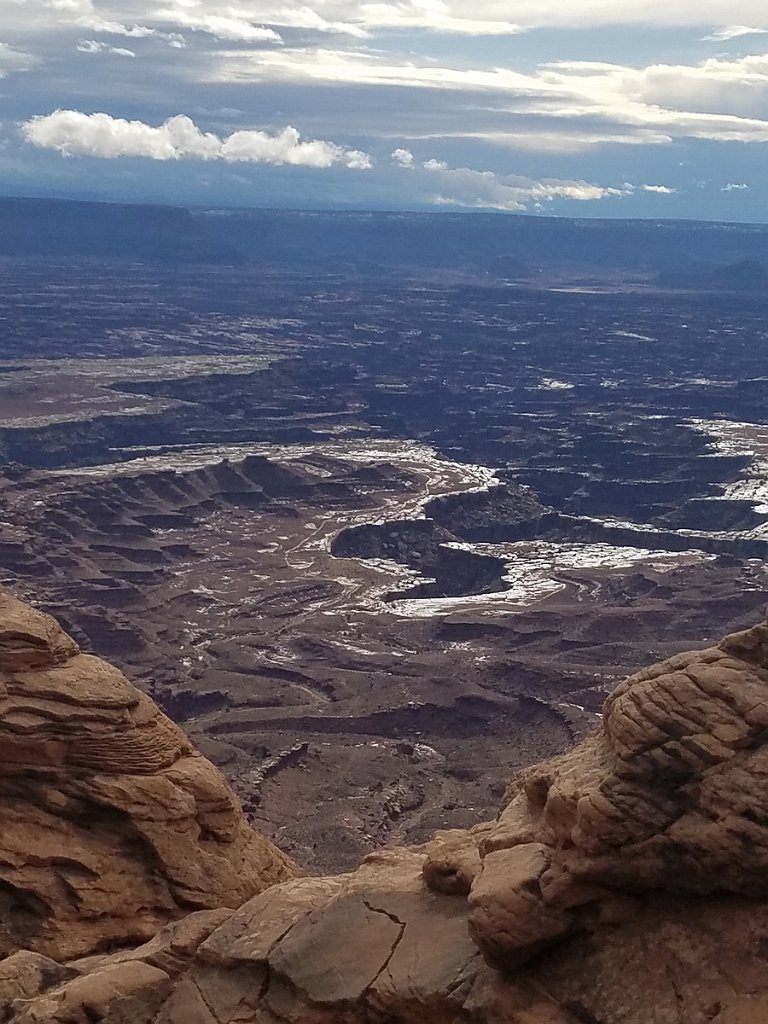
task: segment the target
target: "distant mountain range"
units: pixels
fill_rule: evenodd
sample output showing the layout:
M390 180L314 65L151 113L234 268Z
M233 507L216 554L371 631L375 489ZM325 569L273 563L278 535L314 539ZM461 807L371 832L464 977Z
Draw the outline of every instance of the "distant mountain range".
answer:
M268 264L351 266L360 271L387 268L469 272L497 279L529 279L554 272L599 279L629 275L661 287L760 292L768 288L768 225L676 221L566 219L480 213L461 214L279 211L252 209L189 210L181 207L119 204L48 199L0 198L0 257L33 260L91 259L178 264Z

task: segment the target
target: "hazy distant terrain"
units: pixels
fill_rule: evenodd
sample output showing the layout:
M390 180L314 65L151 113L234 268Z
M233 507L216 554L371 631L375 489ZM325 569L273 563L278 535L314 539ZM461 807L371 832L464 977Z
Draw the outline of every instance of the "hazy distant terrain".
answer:
M495 807L508 769L565 749L595 722L606 689L628 670L756 620L768 597L768 426L767 227L680 222L572 221L518 216L343 214L187 210L26 200L0 200L0 453L0 563L4 584L54 612L84 647L114 660L181 722L237 787L251 817L309 867L350 865L374 842L422 838L439 826L472 823Z
M540 276L561 275L667 286L755 290L765 286L759 267L768 265L768 226L690 221L644 221L553 218L491 213L435 214L276 211L252 209L199 209L50 200L0 198L0 256L48 260L74 257L110 260L149 261L167 266L199 264L349 267L359 272L436 270L479 273L499 280L514 279L537 283Z

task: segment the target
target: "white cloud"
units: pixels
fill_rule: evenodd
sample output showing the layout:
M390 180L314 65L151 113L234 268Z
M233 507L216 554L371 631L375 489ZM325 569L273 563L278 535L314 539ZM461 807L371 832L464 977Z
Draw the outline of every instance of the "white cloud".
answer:
M130 26L94 15L85 15L76 19L76 25L100 33L120 35L132 38L143 38L157 35L157 30L144 25L136 24Z
M382 85L487 95L507 125L510 136L515 134L515 117L528 119L527 139L529 148L536 148L540 124L547 123L540 148L554 150L553 136L563 136L562 151L577 148L577 138L582 132L593 141L670 143L675 137L748 142L768 142L768 121L761 116L768 107L768 54L731 59L712 58L695 65L656 65L640 68L602 62L566 61L544 64L528 73L505 68L457 68L363 51L287 48L258 51L240 50L222 52L209 74L209 81L224 82L264 81L327 82L339 85ZM470 126L458 135L473 135ZM501 130L495 141L504 142Z
M534 179L523 176L498 174L488 170L478 170L466 167L451 167L442 160L429 159L420 163L400 163L400 166L417 172L415 178L418 189L426 200L437 206L452 206L477 209L491 209L516 212L537 208L559 199L575 201L593 201L605 198L631 195L635 186L607 187L593 184L582 180Z
M675 194L677 190L668 186L662 185L656 185L644 184L639 187L641 191L664 195L670 195Z
M135 58L136 53L130 49L118 47L113 47L103 41L89 40L80 40L77 45L77 51L89 54L98 54L103 53L131 58Z
M722 187L720 191L723 192L742 191L749 190L749 185L744 183L730 182Z
M36 146L56 150L66 156L85 155L103 158L138 157L161 161L185 158L205 160L221 160L231 163L246 162L326 168L338 164L354 169L368 169L371 165L370 157L361 151L348 149L327 141L317 140L303 141L296 129L289 126L273 135L257 130L237 131L225 138L200 130L191 119L183 115L172 116L157 128L142 122L116 118L104 113L87 114L74 110L58 110L48 115L34 117L21 125L21 130L27 141Z
M307 6L294 9L284 9L274 12L270 12L269 23L274 26L309 29L318 32L348 35L359 38L367 38L370 34L366 26L347 21L329 21L313 9Z
M406 149L400 148L394 150L391 155L394 161L402 167L413 167L414 163L414 158L413 153Z
M703 37L703 41L714 41L719 42L728 41L750 35L768 33L768 28L760 27L753 27L742 25L727 25L715 30L708 35Z
M360 3L356 0L311 0L293 5L282 0L259 0L258 5L240 0L167 0L163 10L149 0L98 0L98 15L117 22L135 22L152 27L174 24L228 39L259 42L271 37L251 34L284 26L326 33L340 33L363 38L382 29L411 32L415 30L471 36L504 35L544 28L570 29L609 26L691 27L700 31L716 26L709 38L721 41L768 30L768 8L763 0L677 0L643 0L639 2L608 0L514 0L475 0L471 5L464 0L384 0ZM61 18L94 11L93 0L0 0L6 6L20 8L16 22L30 24L30 12L45 10Z
M92 11L92 5L91 0L44 0L43 6L55 10L69 12L73 12L81 10Z
M485 17L483 8L493 6L480 3L471 18L466 15L466 4L430 3L413 0L402 0L394 3L368 3L360 5L358 17L370 29L392 28L399 29L426 29L443 33L472 35L507 35L516 34L524 30L518 23L509 21L507 17Z
M40 63L39 58L34 55L18 50L4 43L0 42L0 79L7 77L8 73L28 70Z
M226 14L211 13L189 9L184 6L156 10L153 19L159 22L171 23L190 30L209 34L220 40L246 42L268 42L279 43L283 41L277 32L263 24L256 24L244 14L229 8Z
M184 36L178 33L167 32L142 24L125 24L119 21L114 21L92 14L79 16L75 21L77 27L85 28L101 34L118 35L134 39L156 38L164 41L173 48L183 48L187 45Z

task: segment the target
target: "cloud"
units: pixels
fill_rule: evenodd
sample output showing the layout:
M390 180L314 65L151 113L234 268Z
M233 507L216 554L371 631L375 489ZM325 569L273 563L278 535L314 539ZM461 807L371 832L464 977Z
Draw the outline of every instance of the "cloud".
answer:
M473 8L473 17L467 17L466 4L450 4L439 1L402 0L394 3L368 3L360 5L358 17L362 23L370 29L421 29L450 34L461 34L473 36L517 34L525 30L517 23L509 21L507 17L484 16L484 8L494 6L481 3Z
M491 209L514 212L544 209L546 205L559 200L575 202L593 202L601 199L630 197L641 191L665 195L676 194L676 189L663 185L623 183L617 186L607 186L586 181L552 178L537 179L521 175L500 174L489 170L479 170L467 167L451 167L446 161L433 158L418 161L410 150L399 148L391 154L396 166L409 171L409 183L414 183L423 200L438 206L450 206L478 209Z
M240 0L165 0L167 6L161 10L149 0L98 0L98 14L107 20L124 21L126 17L151 27L174 24L214 35L218 38L257 42L272 38L253 34L285 27L364 38L383 30L405 33L425 32L473 37L510 35L540 29L587 29L605 26L691 27L700 31L711 25L718 26L709 38L720 41L768 30L768 11L763 0L676 0L644 0L641 4L610 0L583 0L567 3L557 0L475 0L471 5L464 0L371 0L319 0L293 5L285 0L262 0L256 5ZM13 0L9 3L5 5L25 9L19 17L29 22L28 10L46 10L63 16L94 11L94 0Z
M398 148L391 155L394 161L402 167L414 167L414 158L413 153L406 149Z
M768 106L768 54L731 59L711 58L695 65L652 65L642 68L604 62L562 61L543 64L528 73L508 68L447 67L428 60L404 59L369 51L287 47L279 50L233 50L220 53L208 73L210 82L276 81L281 82L325 82L340 85L387 86L430 91L435 98L438 93L463 93L474 102L464 101L475 122L478 110L495 108L509 135L516 135L515 120L526 123L527 146L534 149L541 133L543 149L555 150L554 137L563 136L562 151L576 148L580 133L595 141L665 143L681 138L750 142L768 141L768 120L760 116ZM468 125L464 132L451 130L448 134L504 142L504 130L481 133ZM460 110L452 99L455 124Z
M144 25L134 24L130 26L94 15L85 15L76 19L76 25L100 33L120 35L132 38L145 38L157 35L157 30Z
M29 53L18 50L4 43L0 42L0 79L7 77L9 73L28 70L40 63L39 58Z
M25 140L38 147L53 149L66 156L83 155L103 158L138 157L162 161L182 159L221 160L230 163L247 162L325 168L340 164L351 169L369 169L371 158L361 151L348 149L327 141L315 140L303 141L295 128L289 126L274 135L255 130L239 130L225 138L200 130L191 119L183 115L171 117L158 127L141 122L116 118L104 113L87 114L74 110L58 110L48 115L34 117L20 125Z
M479 170L467 167L450 167L446 162L433 158L417 163L409 150L397 150L392 155L400 167L416 173L409 180L414 181L424 200L434 205L516 212L539 208L556 200L589 201L631 195L635 186L625 185L618 188L596 185L582 180L534 179L526 176L497 174L489 170Z
M80 40L77 45L77 51L89 54L97 54L104 53L131 58L135 58L136 53L128 48L113 47L103 41L89 40Z
M256 24L248 17L230 8L225 15L176 7L156 10L153 18L160 22L171 23L193 31L207 33L220 40L247 42L263 42L282 43L282 37L273 29L261 24Z
M702 41L714 41L721 42L756 34L763 34L768 33L768 28L752 27L741 25L727 25L715 30L709 35L702 37Z
M709 0L705 6L698 0L645 0L641 3L618 3L614 0L582 0L565 4L562 0L517 0L513 5L507 0L476 0L470 5L464 0L387 0L360 3L355 0L324 0L320 3L291 7L280 1L263 0L258 6L259 22L264 25L301 27L324 31L335 31L361 36L383 30L409 32L417 31L468 36L504 36L537 29L589 28L612 25L639 25L657 27L702 27L710 24L734 27L756 26L768 30L768 13L763 0ZM229 10L236 17L249 17L247 6L223 8L203 0L177 0L176 7L214 14Z
M743 183L729 182L719 190L723 192L742 191L749 190L749 185Z
M182 34L161 31L143 24L126 24L89 14L78 17L74 23L79 27L86 28L101 34L118 35L134 39L156 38L167 42L169 46L176 48L184 48L187 44Z
M28 87L5 90L6 144L33 175L65 175L132 180L149 194L169 178L167 161L186 161L172 172L174 187L184 179L188 194L224 189L224 179L275 181L281 176L244 170L252 162L335 167L340 174L303 175L300 201L399 204L412 202L508 209L550 209L602 199L611 212L619 194L630 216L632 195L641 214L662 206L674 215L707 211L691 179L707 163L708 193L719 214L754 197L749 210L762 217L758 173L768 139L768 52L768 4L763 0L647 0L635 5L607 0L473 0L258 0L0 0L3 17L0 77L45 61L43 71L11 80ZM594 31L597 25L687 26L689 30L638 34ZM105 157L101 164L58 160L58 152ZM744 196L719 195L722 187L744 181L753 183ZM503 36L543 28L569 31L543 31L527 44ZM345 168L371 166L370 153L378 158L375 172L353 177ZM626 186L627 160L644 169ZM658 42L657 52L677 56L655 62L644 58ZM136 120L84 113L95 110L125 113ZM23 121L26 145L11 127ZM283 125L300 125L306 139ZM243 199L262 201L256 188ZM601 60L575 59L597 52ZM183 110L189 118L164 118ZM633 145L631 158L617 150Z
M286 9L270 14L269 21L272 26L308 29L323 33L332 33L352 36L359 38L366 38L371 34L366 26L357 24L350 21L329 21L307 5L296 9Z

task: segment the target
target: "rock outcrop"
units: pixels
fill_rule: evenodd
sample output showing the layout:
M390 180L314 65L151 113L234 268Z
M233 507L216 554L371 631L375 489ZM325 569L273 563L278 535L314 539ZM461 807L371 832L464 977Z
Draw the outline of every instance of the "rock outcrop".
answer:
M192 747L185 735L118 671L99 659L82 654L52 618L0 593L0 957L25 949L41 956L64 960L150 938L164 925L190 911L226 907L235 908L267 886L297 875L297 869L270 843L247 826L236 799L217 770Z
M144 944L77 959L29 942L0 962L0 1020L17 1024L287 1024L763 1024L768 1018L768 636L767 623L726 639L717 647L676 657L627 679L607 700L600 729L568 755L525 771L512 782L498 818L469 830L440 833L422 847L374 852L353 873L329 878L291 878L256 895L237 909L206 909L171 923ZM56 746L57 772L79 778L81 753ZM79 927L75 900L65 909L73 930ZM108 913L98 924L108 937L113 923ZM116 860L109 870L130 872L130 864ZM41 895L58 911L52 888ZM63 665L80 657L65 649ZM159 727L182 743L169 723ZM26 808L32 820L40 802ZM20 794L14 813L24 814Z

